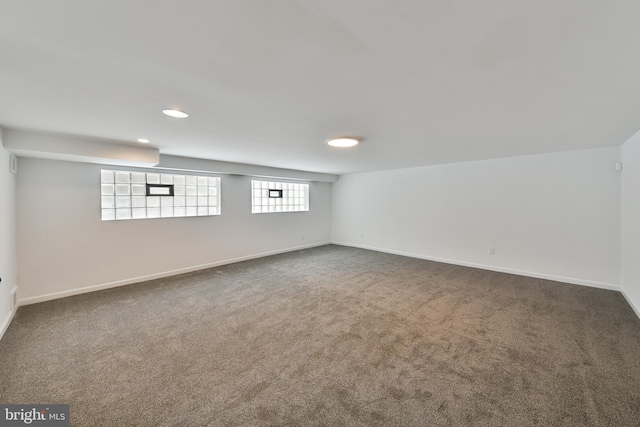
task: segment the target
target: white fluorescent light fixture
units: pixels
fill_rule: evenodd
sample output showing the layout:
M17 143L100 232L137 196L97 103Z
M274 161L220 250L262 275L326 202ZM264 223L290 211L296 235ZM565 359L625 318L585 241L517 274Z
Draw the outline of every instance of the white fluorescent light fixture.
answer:
M162 111L165 115L176 118L187 118L188 114L182 111L178 110L171 109L167 109Z
M327 141L327 144L333 147L337 147L342 148L352 147L358 144L359 143L359 139L354 138L350 137L346 138L347 137L343 138L339 138L333 139Z
M136 140L140 143L145 143L145 144L150 142L150 140L145 138L139 138Z

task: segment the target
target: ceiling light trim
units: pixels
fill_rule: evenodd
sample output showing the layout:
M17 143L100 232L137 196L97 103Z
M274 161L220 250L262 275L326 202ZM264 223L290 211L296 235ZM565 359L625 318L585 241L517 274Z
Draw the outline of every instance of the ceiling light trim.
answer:
M166 109L161 111L168 116L175 118L183 119L188 117L190 116L186 113L180 110L174 109Z
M360 138L352 137L340 137L338 138L333 138L326 141L329 146L337 148L348 148L353 147L359 144L361 140Z

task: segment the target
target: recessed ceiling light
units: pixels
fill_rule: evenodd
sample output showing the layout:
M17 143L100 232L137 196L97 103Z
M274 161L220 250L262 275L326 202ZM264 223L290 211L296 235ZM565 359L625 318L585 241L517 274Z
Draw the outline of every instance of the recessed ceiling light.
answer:
M138 142L143 143L149 143L150 141L149 139L141 138L137 139Z
M171 109L167 109L162 111L165 115L176 118L187 118L188 114L182 111L178 110Z
M359 143L359 139L348 137L349 138L344 137L346 138L340 138L332 139L327 141L327 144L333 147L337 147L341 148L352 147L358 144Z

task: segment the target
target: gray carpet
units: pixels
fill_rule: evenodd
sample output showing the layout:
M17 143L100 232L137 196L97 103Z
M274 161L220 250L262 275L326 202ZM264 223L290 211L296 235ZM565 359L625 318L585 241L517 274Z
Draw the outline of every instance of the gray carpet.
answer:
M73 426L259 426L263 425L356 426L561 426L631 426L640 424L640 322L620 293L474 269L339 246L325 246L20 308L0 345L0 403L69 403Z

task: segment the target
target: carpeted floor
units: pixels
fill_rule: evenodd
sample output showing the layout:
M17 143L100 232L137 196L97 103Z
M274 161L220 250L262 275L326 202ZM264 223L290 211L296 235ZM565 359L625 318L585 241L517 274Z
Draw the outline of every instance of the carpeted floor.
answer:
M263 425L310 426L635 426L640 425L640 321L620 293L330 245L20 308L10 328L0 342L0 403L70 403L73 426L259 426Z

